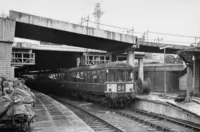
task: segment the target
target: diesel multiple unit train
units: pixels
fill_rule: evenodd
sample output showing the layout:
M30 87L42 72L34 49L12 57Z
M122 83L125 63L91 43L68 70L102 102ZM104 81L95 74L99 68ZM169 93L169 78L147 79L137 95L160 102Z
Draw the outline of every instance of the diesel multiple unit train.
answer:
M150 82L147 82L148 86L144 86L142 81L140 79L135 82L135 73L134 68L130 65L126 63L122 62L112 62L110 63L102 64L89 66L79 67L68 69L63 69L57 72L42 72L35 74L35 78L31 80L27 80L27 85L40 91L44 92L48 92L52 94L65 95L67 94L83 98L83 99L92 101L98 103L105 104L110 107L117 106L123 107L126 104L130 102L135 98L138 93L146 92L146 94L150 93Z

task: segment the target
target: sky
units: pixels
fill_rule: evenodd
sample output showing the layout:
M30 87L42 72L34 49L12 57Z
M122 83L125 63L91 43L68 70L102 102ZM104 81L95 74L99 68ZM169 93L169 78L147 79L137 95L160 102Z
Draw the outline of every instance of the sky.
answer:
M149 40L156 41L160 38L160 41L173 42L183 42L179 44L189 45L189 44L195 42L194 38L184 37L176 37L164 35L154 34L150 32L156 32L170 34L176 34L188 36L195 36L200 37L200 0L0 0L0 13L8 14L9 10L13 10L36 15L68 22L73 23L79 24L81 21L81 17L85 17L89 16L90 21L95 21L93 14L96 2L99 2L101 6L101 10L105 12L104 13L101 19L101 23L109 25L113 25L118 27L122 27L130 29L134 28L134 32L137 36L141 37L144 32L149 31ZM127 33L127 30L117 29L111 29L120 32ZM105 27L101 26L100 28L108 29L111 27ZM197 38L197 41L200 41L200 39ZM89 23L90 27L93 25Z

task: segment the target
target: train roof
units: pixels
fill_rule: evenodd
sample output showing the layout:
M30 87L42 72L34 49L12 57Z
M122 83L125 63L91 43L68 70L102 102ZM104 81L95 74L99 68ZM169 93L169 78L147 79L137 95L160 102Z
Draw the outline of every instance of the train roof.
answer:
M133 65L132 67L130 64L123 62L110 62L112 63L107 63L103 64L95 65L90 66L78 67L65 70L63 71L68 72L74 72L89 71L95 70L108 69L133 69Z

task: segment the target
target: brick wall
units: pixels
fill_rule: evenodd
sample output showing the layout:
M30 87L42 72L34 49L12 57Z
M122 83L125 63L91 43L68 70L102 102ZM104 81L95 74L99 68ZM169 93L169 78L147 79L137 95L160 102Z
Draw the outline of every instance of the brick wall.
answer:
M12 44L8 43L4 43L0 42L0 74L4 75L9 78L12 78L11 75L12 77L11 72L11 60L12 48Z

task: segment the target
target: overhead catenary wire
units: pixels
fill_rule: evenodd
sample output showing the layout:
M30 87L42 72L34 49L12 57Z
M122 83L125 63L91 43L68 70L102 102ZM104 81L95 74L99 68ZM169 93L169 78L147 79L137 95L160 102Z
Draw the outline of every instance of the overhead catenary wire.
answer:
M194 36L189 36L176 34L170 34L166 33L154 32L150 32L150 31L147 33L156 34L164 35L171 36L181 37L194 38L200 38L200 37Z
M160 43L168 42L173 43L178 43L191 44L195 42L190 42L176 41L172 41L166 40L162 40ZM159 42L155 39L148 39L149 41L154 42Z
M157 32L148 31L144 32L140 32L136 31L129 28L122 27L106 24L100 23L100 25L109 27L121 29L125 30L127 30L122 32L127 32L127 31L131 32L131 30L135 33L133 34L144 34L148 35L151 34L155 34L169 36L180 37L189 38L200 39L200 37L195 36L191 36L176 34L165 33ZM89 20L88 22L95 24L97 23L93 21L91 21ZM186 43L188 42L184 42L182 43Z

